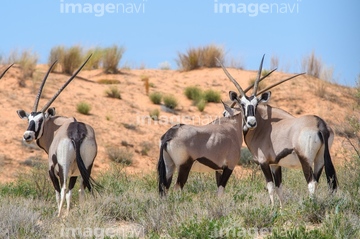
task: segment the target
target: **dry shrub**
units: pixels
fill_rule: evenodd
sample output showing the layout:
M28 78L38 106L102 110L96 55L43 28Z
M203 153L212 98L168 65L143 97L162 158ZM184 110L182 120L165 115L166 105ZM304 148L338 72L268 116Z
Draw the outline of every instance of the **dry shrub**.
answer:
M63 73L67 74L72 75L75 70L81 65L82 61L82 50L80 46L73 46L66 50L64 56L62 60Z
M120 47L116 45L104 49L103 58L103 69L105 73L114 74L118 73L118 66L123 54L125 50L123 47Z
M214 67L219 67L218 60L217 62L216 58L222 62L224 61L224 52L223 48L220 47L215 45L210 45L202 48L202 66L205 67L213 68Z
M53 67L52 71L55 72L62 72L62 64L65 54L65 47L63 46L56 46L51 49L50 54L48 59L48 63L49 67L56 61L61 64L57 64Z
M200 65L201 53L201 49L197 48L189 48L185 54L181 53L178 53L178 57L177 61L176 61L181 70L186 71L188 71L200 68L201 64Z
M101 65L102 60L104 51L102 48L98 47L94 48L92 48L87 51L85 55L87 55L86 56L91 54L92 55L91 57L87 63L84 67L84 69L89 70L99 69Z
M8 60L8 61L11 65L12 63L19 64L22 71L22 76L19 81L19 86L24 87L25 87L25 80L29 78L32 78L34 73L36 69L36 65L38 60L38 55L30 50L24 50L19 54L17 50L15 50L10 53Z
M180 69L184 71L188 71L200 68L201 67L218 67L219 65L216 59L217 58L221 61L225 60L224 59L224 52L223 48L220 47L215 45L207 45L209 46L194 48L192 47L188 49L186 53L178 53L178 58L176 61Z
M308 56L304 57L302 61L302 70L306 72L307 74L315 77L319 79L320 75L323 65L321 59L316 56L315 55L314 51L312 51L312 53Z

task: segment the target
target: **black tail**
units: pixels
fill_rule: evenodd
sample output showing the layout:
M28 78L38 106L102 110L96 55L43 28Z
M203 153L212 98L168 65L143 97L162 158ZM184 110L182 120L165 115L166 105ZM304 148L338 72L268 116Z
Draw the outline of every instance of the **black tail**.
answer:
M166 186L168 183L167 184L166 173L166 169L165 162L163 156L163 152L165 145L166 147L166 141L163 145L163 143L161 143L159 159L157 168L158 172L158 180L159 192L161 196L165 196L166 194Z
M90 175L90 169L87 169L84 163L80 153L80 148L81 144L87 133L87 130L85 124L80 122L75 121L69 125L68 131L68 135L74 147L76 154L76 159L77 165L81 175L83 182L84 188L87 188L92 194L93 192L93 188L97 191L101 188L103 187L95 181Z
M323 142L325 147L324 152L324 161L325 171L327 179L327 182L329 186L330 190L334 191L338 188L338 183L335 169L333 164L331 158L329 150L329 145L328 141L330 136L330 133L327 127L325 122L322 119L318 118L319 122L318 126L319 128L319 135Z
M329 137L325 138L324 139L324 143L325 147L324 154L325 174L326 172L327 182L328 184L330 189L333 191L337 189L338 183L335 169L333 164L331 158L329 150L328 139Z

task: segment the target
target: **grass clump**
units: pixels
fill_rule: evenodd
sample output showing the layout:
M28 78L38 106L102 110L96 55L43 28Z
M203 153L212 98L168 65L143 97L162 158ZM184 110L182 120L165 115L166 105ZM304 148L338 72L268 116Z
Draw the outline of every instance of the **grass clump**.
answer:
M177 107L178 103L177 98L176 100L175 96L171 95L167 95L163 97L164 104L167 108L174 109Z
M89 115L91 110L91 106L87 103L85 102L81 102L77 104L77 112L85 115Z
M115 79L101 79L97 81L99 84L111 85L112 84L119 84L120 82L119 80Z
M25 80L29 78L32 78L34 73L36 69L36 65L38 60L38 55L30 50L23 50L20 54L16 51L12 51L9 56L8 60L9 64L14 64L12 63L19 64L19 65L22 71L22 76L19 80L18 82L20 87L25 87Z
M207 102L206 100L202 98L202 99L199 100L196 104L197 109L201 112L203 112L206 106Z
M155 104L161 104L162 98L162 94L159 92L154 92L150 94L149 97L152 103Z
M223 48L220 47L215 45L207 45L209 46L200 47L196 48L192 47L187 50L186 53L178 53L178 58L176 61L180 69L184 71L188 71L197 69L201 67L218 67L219 65L216 59L216 58L223 62L224 58L224 52Z
M73 46L65 50L65 53L63 58L62 59L62 67L63 73L70 75L72 75L75 70L81 65L83 59L82 50L80 46Z
M184 93L187 98L194 101L195 103L199 101L203 96L203 92L202 91L199 87L195 86L188 86L187 88L186 86Z
M49 67L56 61L59 63L55 65L52 70L54 72L63 72L62 67L62 62L64 61L65 51L66 51L64 46L56 46L51 49L50 54L48 59L48 63Z
M202 66L210 68L219 67L218 61L216 59L220 60L222 63L224 59L224 52L223 48L212 44L213 45L209 45L202 48Z
M220 103L221 101L221 96L219 92L211 89L207 90L206 90L203 95L204 95L204 98L206 101L207 102Z
M105 73L111 74L115 74L119 72L118 67L120 61L125 51L125 49L116 45L104 49L103 62L103 69Z
M132 164L133 162L133 153L129 151L126 149L114 147L111 147L107 149L107 154L110 160L114 162L122 164L128 166Z
M105 92L107 96L108 97L117 99L121 99L121 95L119 90L118 87L114 86L110 86Z
M322 70L323 64L320 58L316 56L314 51L313 50L309 56L305 56L302 61L302 71L306 72L306 74L319 78Z
M149 114L150 118L156 121L160 119L159 118L160 113L159 109L155 109L149 112Z

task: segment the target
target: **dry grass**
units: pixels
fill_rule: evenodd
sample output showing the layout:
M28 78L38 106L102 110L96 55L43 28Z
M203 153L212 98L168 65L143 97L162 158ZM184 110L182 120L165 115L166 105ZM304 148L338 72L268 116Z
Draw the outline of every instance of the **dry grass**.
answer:
M111 47L109 47L104 49L103 62L103 68L105 73L114 74L118 73L119 72L118 67L119 64L123 54L125 52L125 48L115 45Z
M308 56L304 57L302 61L302 71L306 72L308 75L313 76L317 78L319 78L323 67L323 64L320 58L316 56L314 51L312 51L312 53Z
M209 68L214 67L218 67L219 65L216 59L216 58L220 60L222 63L224 60L224 52L223 48L215 45L209 45L207 46L195 48L192 47L187 50L186 53L178 53L178 58L176 61L179 67L182 71L188 71L197 69L201 67L207 67Z
M16 63L14 64L19 64L20 67L22 71L22 76L21 78L18 82L20 87L25 87L25 82L28 78L32 78L34 73L36 69L38 58L37 54L33 52L30 50L24 50L20 53L16 50L11 52L8 58L8 63L11 64Z

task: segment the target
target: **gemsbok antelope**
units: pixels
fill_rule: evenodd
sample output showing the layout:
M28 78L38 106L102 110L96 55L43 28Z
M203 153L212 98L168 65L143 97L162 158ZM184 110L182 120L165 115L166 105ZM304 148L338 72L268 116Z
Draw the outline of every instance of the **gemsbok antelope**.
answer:
M230 91L229 94L231 100L240 106L241 113L243 120L243 127L244 141L251 152L255 160L260 166L264 174L267 183L267 187L272 205L274 205L274 193L276 192L280 201L280 208L283 204L282 191L281 185L282 181L281 167L296 168L302 168L308 187L310 198L314 197L315 190L324 166L329 188L332 191L336 190L338 184L335 169L333 165L329 151L334 138L333 130L320 117L313 115L306 115L297 118L281 109L261 104L267 102L270 98L271 92L264 90L257 94L258 83L262 69L263 57L260 66L254 88L251 96L247 96L235 79L230 74L224 66L220 63L225 73L235 86L241 95L239 97L236 92Z
M7 71L11 68L13 64L12 64L6 68L0 76L0 79L4 76Z
M28 143L36 140L37 145L41 148L48 154L49 168L49 175L56 192L56 198L58 206L58 216L60 216L63 203L66 198L67 205L67 215L69 211L72 191L78 176L81 176L81 181L79 193L80 204L84 199L84 188L87 188L92 193L92 187L97 185L90 175L94 160L97 154L97 146L94 131L92 127L84 123L78 121L72 117L55 116L55 108L50 106L69 83L73 80L89 59L91 55L82 65L46 104L39 112L37 109L41 94L45 83L48 76L56 62L50 67L41 84L31 113L27 113L23 110L18 110L17 112L20 118L28 120L28 127L23 136L23 140ZM67 178L70 176L68 190L67 187Z
M196 161L197 165L197 170L192 171L204 171L215 170L216 174L216 180L218 188L217 192L219 196L223 193L224 189L233 170L237 164L240 158L240 151L242 143L242 118L237 115L233 117L223 117L219 118L207 125L199 126L180 124L176 125L171 128L161 137L160 154L158 163L159 191L160 195L165 195L170 186L175 169L178 169L178 176L175 189L182 189L187 181L189 173Z

